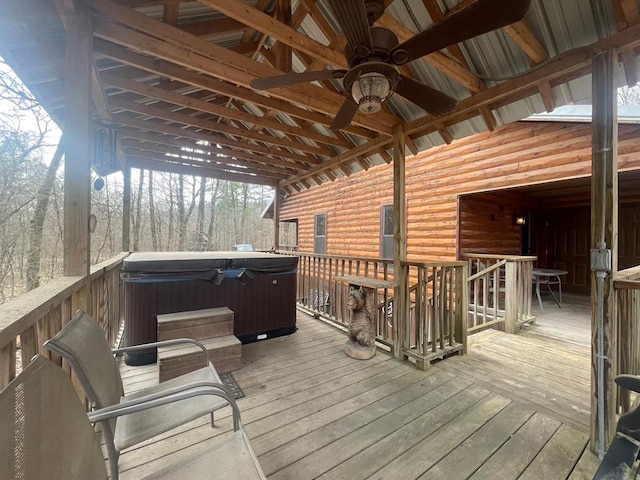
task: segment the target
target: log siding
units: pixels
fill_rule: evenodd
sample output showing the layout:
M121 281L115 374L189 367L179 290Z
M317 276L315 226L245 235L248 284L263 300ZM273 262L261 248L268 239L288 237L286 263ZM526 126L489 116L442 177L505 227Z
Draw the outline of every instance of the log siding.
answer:
M519 122L433 148L406 159L407 236L408 260L424 258L436 261L454 260L461 254L458 237L459 216L469 215L469 204L457 200L465 195L590 176L591 169L591 125L587 123ZM289 195L283 200L280 215L281 221L298 219L298 251L309 252L313 250L313 218L316 213L327 213L327 254L334 255L375 257L380 255L380 214L382 206L393 203L392 165L382 165L333 182ZM515 210L521 206L509 201L509 192L501 192L494 210L495 225L487 230L505 241L499 253L515 253L514 232L510 225ZM640 169L640 125L619 125L619 172Z

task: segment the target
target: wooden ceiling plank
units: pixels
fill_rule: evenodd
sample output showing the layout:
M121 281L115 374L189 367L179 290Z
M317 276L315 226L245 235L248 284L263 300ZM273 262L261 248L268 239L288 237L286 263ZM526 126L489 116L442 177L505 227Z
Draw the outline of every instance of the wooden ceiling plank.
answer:
M94 7L109 18L113 18L128 25L127 28L98 17L94 23L96 36L145 54L150 55L247 87L254 78L282 74L282 72L232 52L227 49L181 32L180 30L113 3L109 0L94 0ZM341 96L308 83L293 87L286 87L269 90L269 95L300 104L329 115L335 115L341 104ZM378 113L375 117L359 114L354 117L354 123L390 136L394 125L398 122L396 118L387 114Z
M294 150L304 151L313 155L327 155L328 150L310 146L300 143L287 140L281 140L276 137L231 127L208 120L200 119L196 117L179 113L172 110L167 110L153 106L129 101L120 101L117 96L110 99L109 103L112 108L120 109L165 120L208 130L213 132L231 135L262 142Z
M131 127L148 131L152 131L174 135L178 137L190 138L199 141L204 141L214 144L226 146L237 149L241 151L247 151L267 155L265 161L269 160L278 165L286 166L290 163L275 157L285 158L291 161L293 161L308 165L318 160L290 152L286 152L253 144L245 141L239 141L218 135L214 135L209 133L187 129L173 125L167 125L147 120L143 120L122 115L118 115L114 119L118 125Z
M221 169L222 170L233 169L241 173L260 175L281 179L285 178L291 173L271 168L265 168L265 166L254 162L245 162L239 159L235 158L225 162L220 162L202 155L182 151L174 149L169 151L155 151L150 146L132 144L130 142L125 145L125 151L128 158L134 155L140 157L151 158L165 161L169 163L174 163L189 164L199 166L208 166Z
M128 165L132 167L147 170L161 171L169 173L179 173L211 178L217 178L223 180L253 184L274 186L275 179L265 176L256 176L225 172L219 170L211 167L200 167L184 165L172 164L163 161L131 158L127 160Z
M328 125L332 122L331 118L320 113L294 106L282 100L264 96L242 87L238 87L206 75L200 74L180 67L170 62L162 60L154 60L150 57L132 52L104 40L96 39L94 43L94 50L101 55L121 63L134 66L139 69L170 78L220 94L284 113L294 118L314 123L319 123ZM368 138L373 138L374 132L352 125L344 131Z
M271 164L264 163L264 157L250 158L221 149L211 149L204 146L192 143L182 142L182 145L169 145L161 143L142 141L129 137L122 142L125 149L133 149L161 154L183 155L200 159L212 164L223 163L236 164L244 166L248 168L260 168L251 173L260 173L261 170L274 174L278 174L284 178L293 172L301 171L300 168L281 167ZM211 158L208 154L216 156ZM191 150L186 152L184 148Z
M240 121L259 125L263 128L269 128L299 137L306 138L321 143L334 146L338 145L349 149L351 144L345 141L334 137L330 137L296 127L292 127L283 123L236 110L213 104L205 101L194 99L188 96L120 77L109 73L103 73L103 79L108 84L141 95L156 98L177 105Z

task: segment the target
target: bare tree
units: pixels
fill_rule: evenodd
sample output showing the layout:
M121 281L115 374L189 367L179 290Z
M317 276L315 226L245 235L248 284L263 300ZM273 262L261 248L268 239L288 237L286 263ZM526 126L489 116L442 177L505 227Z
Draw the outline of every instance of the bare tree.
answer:
M37 194L37 201L30 224L29 249L27 260L27 291L37 288L40 284L40 267L42 247L43 233L47 211L57 172L62 162L64 140L62 135L48 168L42 183Z
M640 105L640 86L636 85L637 86L631 87L624 86L618 89L617 94L617 101L619 105Z
M148 190L149 194L149 206L150 226L152 243L152 247L153 251L159 251L159 236L154 199L153 183L153 171L149 169L149 186Z

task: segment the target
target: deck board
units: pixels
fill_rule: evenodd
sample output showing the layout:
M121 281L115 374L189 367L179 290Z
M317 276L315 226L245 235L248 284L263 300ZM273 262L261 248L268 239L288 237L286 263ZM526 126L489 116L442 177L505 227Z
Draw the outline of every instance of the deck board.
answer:
M470 337L469 355L452 357L436 363L424 372L381 351L371 360L359 361L344 355L345 334L299 312L298 333L243 346L244 367L233 375L247 396L238 401L244 425L263 468L270 479L359 479L370 478L399 479L563 479L580 480L592 478L598 462L588 449L590 354L586 341L589 319L567 302L559 313L545 303L545 314L538 317L537 323L514 336L491 330ZM207 446L233 429L229 409L216 412L216 425L213 429L205 416L123 452L119 461L122 480L135 480L193 452L207 452ZM122 365L125 389L129 392L157 381L157 366L130 367ZM564 332L563 317L569 318Z

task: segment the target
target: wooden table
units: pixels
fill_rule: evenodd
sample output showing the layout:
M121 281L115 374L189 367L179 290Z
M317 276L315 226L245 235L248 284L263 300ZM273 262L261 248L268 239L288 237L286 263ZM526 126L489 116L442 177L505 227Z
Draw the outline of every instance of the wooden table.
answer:
M541 311L543 312L540 290L540 284L547 285L547 289L557 304L561 309L562 299L561 283L562 283L561 277L568 274L567 270L533 268L532 273L536 286L536 293ZM553 284L558 286L558 294L559 299L556 297L551 287Z

